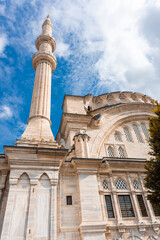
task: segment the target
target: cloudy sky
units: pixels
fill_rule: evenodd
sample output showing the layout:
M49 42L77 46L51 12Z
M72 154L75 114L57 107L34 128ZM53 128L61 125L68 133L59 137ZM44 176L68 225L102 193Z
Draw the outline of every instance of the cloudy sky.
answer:
M14 143L21 135L25 128L29 113L35 73L31 65L32 56L36 50L35 45L36 38L41 32L41 25L49 13L53 24L53 35L56 40L57 46L55 53L58 63L57 68L52 77L52 98L51 113L52 129L55 136L58 130L62 112L61 108L63 100L64 94L85 95L89 93L97 95L112 91L133 91L143 93L160 100L159 94L160 86L160 0L154 0L56 0L0 0L0 146L0 152L3 152L3 145Z

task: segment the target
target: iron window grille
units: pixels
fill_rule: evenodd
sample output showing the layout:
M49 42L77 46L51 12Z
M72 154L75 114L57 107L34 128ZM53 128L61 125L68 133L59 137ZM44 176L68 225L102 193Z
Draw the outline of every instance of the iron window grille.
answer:
M125 153L124 149L120 146L118 149L120 159L121 158L125 158Z
M112 202L111 197L110 195L105 195L105 199L106 205L107 210L108 218L114 218L115 217L114 214Z
M126 138L126 140L129 142L133 142L131 136L130 132L129 132L128 128L124 127L124 130L123 128Z
M109 157L115 157L113 147L109 146L108 149L108 153Z
M117 132L115 132L114 135L115 140L121 142L122 142L122 140L120 134Z
M135 133L136 137L138 141L139 142L143 143L143 141L138 128L137 125L133 124L133 129Z
M139 205L142 217L148 217L147 210L146 209L142 195L137 195L137 198Z
M156 206L153 202L152 204L151 202L153 210L156 217L159 217L160 215L160 207Z
M116 189L123 190L127 190L127 185L123 180L119 178L116 182L115 187L116 185Z
M140 124L143 132L147 140L148 138L149 140L149 135L146 125L143 123Z
M139 190L139 186L137 181L135 180L134 179L133 184L135 190Z
M132 217L136 217L135 216L132 205L131 200L129 195L118 195L120 207L122 216L122 218Z
M108 182L107 184L106 180L104 180L102 186L103 184L103 188L107 190L108 188Z

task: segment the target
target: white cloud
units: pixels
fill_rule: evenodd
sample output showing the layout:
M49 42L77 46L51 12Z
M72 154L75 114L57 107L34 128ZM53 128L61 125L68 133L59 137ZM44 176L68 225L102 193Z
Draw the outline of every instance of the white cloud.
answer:
M56 44L56 50L55 55L59 57L68 57L71 53L70 48L69 50L69 45L61 41L58 41Z
M0 119L7 119L11 118L13 114L11 108L8 106L4 105L0 107Z
M0 53L2 54L5 48L8 43L8 40L6 34L2 33L0 35Z
M159 66L160 62L160 32L159 28L160 22L160 2L157 0L150 1L144 0L136 0L132 1L124 0L115 1L111 0L66 0L56 1L50 0L46 1L34 0L31 8L32 14L28 15L24 15L21 24L22 31L18 31L22 34L18 40L16 47L20 45L21 49L25 47L26 51L23 51L23 54L32 54L28 51L35 51L34 42L36 38L41 32L41 25L49 12L51 17L53 25L53 34L57 43L56 56L60 58L63 57L67 60L70 67L70 71L67 76L67 80L64 83L66 88L66 92L77 94L85 94L89 92L97 94L107 91L125 90L138 91L156 98L159 98L160 81L159 80L160 70ZM23 8L22 2L26 4L25 0L21 1L12 1L13 9ZM5 45L0 39L0 50L4 50ZM68 87L72 85L72 88Z

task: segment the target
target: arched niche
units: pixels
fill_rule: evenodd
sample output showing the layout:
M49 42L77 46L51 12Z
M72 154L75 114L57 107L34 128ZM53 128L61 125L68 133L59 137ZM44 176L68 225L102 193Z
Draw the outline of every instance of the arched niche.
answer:
M96 130L92 130L96 132L90 140L90 149L91 157L101 157L100 153L104 145L105 140L107 141L108 136L114 132L120 126L129 122L136 121L148 120L148 117L153 117L154 115L151 106L139 104L137 105L136 103L131 105L129 104L114 107L107 110L102 113L103 123L100 129Z
M47 174L45 173L43 173L40 177L38 185L39 188L46 188L50 187L50 180Z
M14 192L15 195L13 200L14 202L14 206L12 214L12 219L11 228L9 234L9 239L14 239L12 240L21 239L25 239L26 235L27 222L28 218L29 204L30 183L30 181L28 175L25 173L23 173L18 180L17 187L15 191Z
M35 220L36 218L35 225L35 237L47 239L49 239L50 220L51 204L51 186L49 178L47 174L45 173L43 173L39 179L37 187L35 192L36 194L35 215L36 213Z
M29 177L27 173L23 173L18 180L17 187L21 188L25 188L30 187L30 182Z

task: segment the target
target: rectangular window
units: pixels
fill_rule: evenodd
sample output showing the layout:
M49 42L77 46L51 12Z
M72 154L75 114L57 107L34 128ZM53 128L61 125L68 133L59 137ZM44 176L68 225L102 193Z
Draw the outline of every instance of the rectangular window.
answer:
M114 218L113 206L112 205L111 196L109 195L105 195L105 198L107 210L108 218Z
M137 195L137 198L141 212L142 217L148 217L148 216L144 202L142 195Z
M120 207L121 209L121 213L123 218L130 217L135 217L132 205L131 200L129 195L118 195Z
M68 205L72 205L72 196L66 196L66 204Z
M152 207L154 211L155 216L158 217L160 216L160 208L154 204L152 203L151 202L152 206Z

